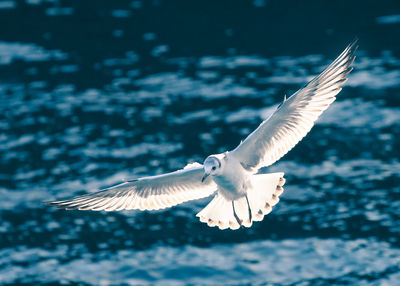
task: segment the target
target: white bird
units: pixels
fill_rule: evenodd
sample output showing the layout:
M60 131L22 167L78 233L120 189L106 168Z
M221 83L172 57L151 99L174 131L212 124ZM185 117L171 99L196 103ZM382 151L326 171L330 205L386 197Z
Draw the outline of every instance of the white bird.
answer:
M206 223L210 226L217 226L221 229L237 229L241 226L250 227L254 221L261 221L279 201L279 197L283 191L282 187L285 181L283 172L266 174L256 174L261 167L270 166L295 146L310 130L319 116L336 98L351 71L357 48L357 40L354 40L324 71L291 96L283 101L269 118L265 120L233 151L208 156L202 165L198 163L189 164L184 169L162 175L145 177L125 182L98 192L65 200L48 202L49 204L66 209L115 211L136 209L143 210L156 210L174 206L184 202L209 196L216 193L214 197L206 207L197 214L201 221Z

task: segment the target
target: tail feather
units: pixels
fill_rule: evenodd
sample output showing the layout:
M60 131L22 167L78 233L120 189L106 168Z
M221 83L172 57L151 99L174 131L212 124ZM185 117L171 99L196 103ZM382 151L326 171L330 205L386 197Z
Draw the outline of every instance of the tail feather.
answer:
M217 193L213 200L200 212L196 215L200 218L200 221L206 223L210 226L217 226L221 229L231 228L232 229L238 229L240 226L236 220L233 211L231 201L226 200L223 196Z
M221 194L217 193L213 200L201 211L197 215L200 219L200 221L206 223L210 226L217 226L221 229L225 229L229 228L234 230L240 228L240 226L251 227L253 221L262 221L265 215L271 212L273 206L275 206L279 201L279 197L283 191L283 186L285 182L284 173L280 172L281 173L262 174L254 175L252 181L253 188L249 189L246 197L242 197L234 201L233 202L224 198ZM249 206L251 211L251 216L249 213ZM236 212L237 218L235 216Z

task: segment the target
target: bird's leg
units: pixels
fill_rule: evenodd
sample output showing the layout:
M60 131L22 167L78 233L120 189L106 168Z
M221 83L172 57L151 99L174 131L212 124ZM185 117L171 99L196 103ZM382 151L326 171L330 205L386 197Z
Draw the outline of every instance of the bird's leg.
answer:
M235 218L240 226L242 226L242 225L241 221L237 215L235 209L234 202L232 199L232 203L233 213Z
M251 209L247 195L246 193L245 197L248 205L249 218L250 224L252 220L252 213Z

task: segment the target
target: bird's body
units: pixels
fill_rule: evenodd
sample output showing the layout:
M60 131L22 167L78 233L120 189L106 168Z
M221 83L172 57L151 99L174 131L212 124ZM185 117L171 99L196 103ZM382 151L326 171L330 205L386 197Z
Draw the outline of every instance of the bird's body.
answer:
M220 158L219 160L221 163L220 171L212 175L214 182L218 185L218 189L222 196L228 200L235 200L245 195L247 191L251 186L251 178L252 174L246 170L241 166L239 161L235 158L230 155L229 151L224 153L215 155L211 155L210 157Z
M278 160L296 145L310 130L320 115L336 98L347 79L347 75L351 72L357 46L354 40L321 74L317 76L301 89L281 103L273 114L265 120L236 148L229 152L208 156L202 165L198 163L193 163L180 170L162 175L141 178L123 183L99 192L61 201L50 202L50 204L67 209L116 211L126 209L154 210L173 206L186 201L206 197L215 193L215 197L197 216L210 226L217 226L221 229L229 228L236 229L241 226L250 227L253 221L261 221L279 201L279 197L282 193L285 180L282 173L258 174L260 168L269 166Z

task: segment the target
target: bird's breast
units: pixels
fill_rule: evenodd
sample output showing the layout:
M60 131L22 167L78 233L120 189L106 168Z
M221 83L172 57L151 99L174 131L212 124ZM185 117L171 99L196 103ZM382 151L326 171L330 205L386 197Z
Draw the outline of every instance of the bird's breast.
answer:
M234 200L244 196L247 192L249 181L249 177L246 171L238 164L228 164L224 169L224 170L221 174L213 176L213 178L218 187L219 192L228 200Z

